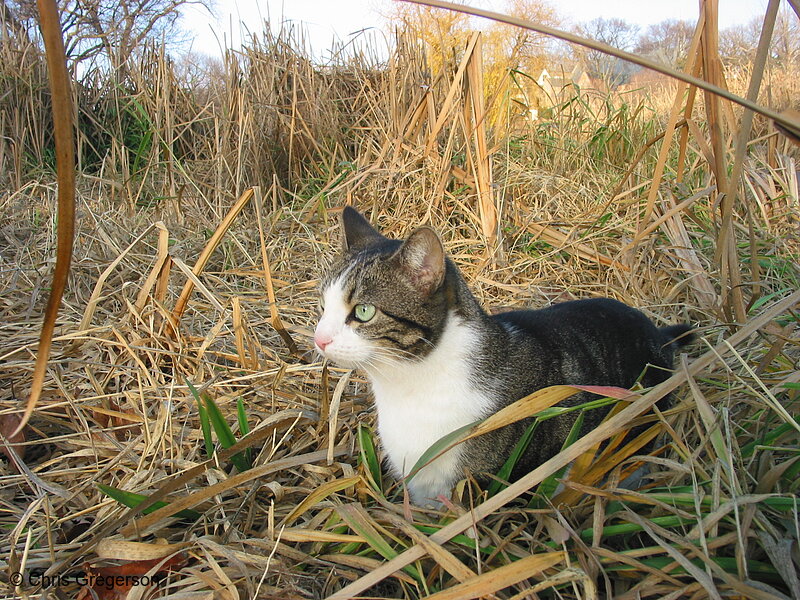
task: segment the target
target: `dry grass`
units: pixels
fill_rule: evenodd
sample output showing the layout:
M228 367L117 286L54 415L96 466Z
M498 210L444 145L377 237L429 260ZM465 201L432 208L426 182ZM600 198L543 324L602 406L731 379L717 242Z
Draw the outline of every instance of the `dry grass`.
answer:
M184 553L186 563L153 593L158 597L325 598L369 573L370 597L637 598L798 598L797 406L800 335L796 310L798 217L797 151L760 121L743 166L743 188L729 222L742 267L745 319L738 319L715 252L722 223L701 106L694 108L665 156L662 184L650 189L674 91L656 109L647 97L576 95L542 121L530 122L502 104L503 95L478 93L473 64L428 83L422 52L406 39L390 65L347 64L315 68L290 37L257 39L238 56L229 55L215 83L187 90L159 53L144 55L127 92L85 102L100 89L87 82L75 92L82 116L95 124L93 143L104 148L78 175L78 220L74 260L42 397L16 456L1 465L5 571L75 573L83 564ZM578 460L563 491L530 502L510 487L485 502L469 481L458 487L459 503L444 513L404 505L402 486L382 475L373 455L373 414L362 376L322 365L311 351L319 273L339 245L336 207L352 201L389 235L402 236L421 223L432 223L486 307L538 306L570 297L613 296L643 309L659 323L695 322L702 336L668 383L678 389L675 408L654 418L665 440L651 457L628 458L636 449L613 444L598 454L592 441L620 433L667 388L654 390L525 481L533 490L572 457ZM18 412L29 389L55 240L53 176L46 166L47 120L41 86L3 98L3 125L25 133L0 148L5 173L0 234L3 316L0 362L2 416ZM213 398L240 440L236 400L243 399L250 432L236 447L207 457L197 404L187 381ZM148 515L134 513L100 492L99 483L169 501L169 506ZM41 81L37 65L5 44L2 64L22 82ZM642 462L652 465L652 478L637 492L617 488L619 479ZM152 131L133 140L102 115L119 105L128 106L126 132ZM254 467L239 474L228 458L244 446L251 447ZM486 194L498 210L497 243L486 229ZM496 111L498 127L481 133L481 111ZM177 508L199 511L197 520L171 518ZM39 591L27 583L5 597ZM732 161L732 135L722 141Z

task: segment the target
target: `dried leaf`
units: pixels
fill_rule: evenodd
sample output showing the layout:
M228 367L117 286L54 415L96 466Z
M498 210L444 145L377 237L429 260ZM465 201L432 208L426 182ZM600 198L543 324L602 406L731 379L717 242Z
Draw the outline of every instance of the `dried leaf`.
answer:
M18 413L10 413L0 415L0 434L8 444L4 443L0 446L0 450L8 457L10 464L16 468L16 462L10 449L13 448L14 452L21 460L25 456L26 446L22 445L26 440L26 427L19 428L23 417Z
M176 571L185 564L186 558L184 554L180 553L165 560L161 558L135 561L116 566L99 567L88 563L84 564L87 582L78 593L76 600L124 600L129 592L134 586L146 584L151 585L159 581L165 573Z

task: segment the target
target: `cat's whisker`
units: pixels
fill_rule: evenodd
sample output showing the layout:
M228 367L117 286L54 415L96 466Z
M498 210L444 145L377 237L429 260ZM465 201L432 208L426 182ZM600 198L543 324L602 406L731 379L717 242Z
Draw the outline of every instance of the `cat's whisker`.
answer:
M371 375L378 376L383 372L387 370L387 366L390 369L395 367L395 363L393 363L381 360L376 357L372 357L359 365L364 371Z
M435 346L434 343L426 338L420 338L420 341L427 345L431 347L431 348Z
M383 353L380 357L385 363L396 367L406 364L415 363L420 361L420 357L412 353L397 354L391 353Z
M372 365L379 364L390 367L396 367L400 360L392 358L394 357L375 354L368 359L368 363Z
M409 351L397 348L378 348L376 353L380 354L387 357L402 359L404 355L414 359L418 359L419 356Z

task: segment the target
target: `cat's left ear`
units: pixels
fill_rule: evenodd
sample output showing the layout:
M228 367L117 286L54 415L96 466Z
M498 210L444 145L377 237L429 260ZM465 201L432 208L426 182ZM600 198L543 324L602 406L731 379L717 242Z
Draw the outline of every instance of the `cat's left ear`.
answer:
M342 213L342 223L344 231L343 244L343 250L358 249L365 247L372 243L385 239L358 211L350 206L345 206Z
M445 253L442 243L434 230L428 227L421 227L414 231L398 250L396 256L402 270L409 278L414 286L425 295L429 295L439 287L444 279L445 273Z

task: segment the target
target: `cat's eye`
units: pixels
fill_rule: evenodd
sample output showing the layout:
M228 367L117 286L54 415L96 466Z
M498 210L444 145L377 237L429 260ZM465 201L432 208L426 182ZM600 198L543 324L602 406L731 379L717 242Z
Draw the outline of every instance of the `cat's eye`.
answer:
M358 321L363 322L368 322L375 316L376 312L376 307L371 304L357 304L354 308L353 314Z

